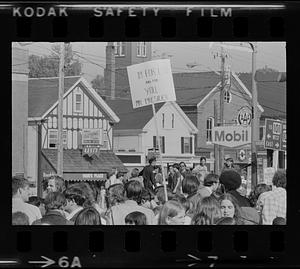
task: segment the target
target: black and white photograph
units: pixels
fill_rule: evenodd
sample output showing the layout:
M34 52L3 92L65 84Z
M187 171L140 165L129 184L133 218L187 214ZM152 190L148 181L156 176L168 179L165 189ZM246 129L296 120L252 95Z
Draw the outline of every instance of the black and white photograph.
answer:
M12 42L12 75L12 225L287 225L287 212L286 171L287 167L286 130L286 42L118 42Z

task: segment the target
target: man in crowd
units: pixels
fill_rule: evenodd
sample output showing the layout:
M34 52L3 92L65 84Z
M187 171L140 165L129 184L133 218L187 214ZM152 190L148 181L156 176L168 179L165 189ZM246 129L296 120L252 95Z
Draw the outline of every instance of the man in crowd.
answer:
M204 187L200 188L198 191L202 198L207 197L213 194L218 189L219 185L219 176L215 174L208 174L204 179Z
M142 191L143 189L141 184L137 181L131 181L127 183L126 182L125 189L127 200L119 204L112 206L111 208L110 223L114 225L125 225L125 217L130 213L136 211L146 214L147 224L150 225L154 224L154 214L152 210L139 205L141 203L142 197Z
M144 187L143 179L140 175L139 177L139 173L140 173L138 168L133 168L131 172L131 176L128 180L128 181L132 181L135 180L139 181L142 185Z
M48 184L46 192L43 193L43 195L44 199L46 195L51 192L59 192L63 193L64 192L66 188L65 183L63 178L57 175L55 175L48 179Z
M206 164L206 159L203 155L200 159L200 164L195 167L192 172L196 175L200 183L200 185L202 185L203 187L204 179L208 173L208 170Z
M79 188L75 186L69 186L64 193L66 200L66 204L64 208L69 214L67 217L67 219L72 221L75 222L75 220L80 211L83 209L83 205L86 199L82 190Z
M149 160L149 165L145 166L143 170L143 178L144 186L150 193L152 195L154 194L155 182L155 173L156 159L155 157L151 157Z
M22 212L26 214L28 216L30 225L36 220L42 218L41 212L40 212L39 208L35 206L28 203L27 203L29 199L29 184L28 180L23 177L19 176L15 176L13 177L12 178L12 213L17 212Z
M276 217L286 218L286 201L287 203L286 196L286 170L281 170L276 171L273 177L272 182L273 186L272 187L272 191L265 192L260 195L257 202L257 206L262 215L262 220L263 224L272 225L273 221Z

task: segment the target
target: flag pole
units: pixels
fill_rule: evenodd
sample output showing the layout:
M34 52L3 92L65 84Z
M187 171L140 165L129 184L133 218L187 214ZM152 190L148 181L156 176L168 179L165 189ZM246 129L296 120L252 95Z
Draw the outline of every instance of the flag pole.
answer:
M158 145L159 154L159 158L158 158L161 164L162 174L163 180L163 184L165 196L165 200L168 201L167 190L165 178L164 171L163 163L161 153L161 149L159 136L157 120L156 116L155 105L156 104L152 103L152 107L154 120L156 132L156 145Z

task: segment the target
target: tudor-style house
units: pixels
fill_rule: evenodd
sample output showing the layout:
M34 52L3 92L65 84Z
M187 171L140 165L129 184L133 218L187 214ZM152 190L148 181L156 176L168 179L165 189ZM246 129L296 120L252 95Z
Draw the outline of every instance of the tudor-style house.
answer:
M112 151L113 147L112 130L115 123L119 122L119 118L83 77L77 76L72 77L65 77L64 82L63 109L63 175L64 179L70 181L93 180L105 180L107 172L110 172L113 167L117 167L119 171L127 171L121 162ZM41 195L41 189L42 180L57 171L58 115L58 77L53 78L35 78L29 79L28 100L28 161L28 176L38 181L38 191ZM91 143L96 149L97 154L89 154L85 155L83 149ZM83 137L83 132L88 133L88 136Z

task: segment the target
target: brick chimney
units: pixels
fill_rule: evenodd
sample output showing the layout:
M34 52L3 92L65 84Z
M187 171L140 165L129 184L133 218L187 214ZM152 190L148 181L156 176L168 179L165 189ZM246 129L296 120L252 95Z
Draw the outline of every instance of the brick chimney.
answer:
M115 98L115 60L114 47L113 42L108 42L107 46L106 47L106 67L104 71L105 89L106 95L111 96L111 99L114 100Z

